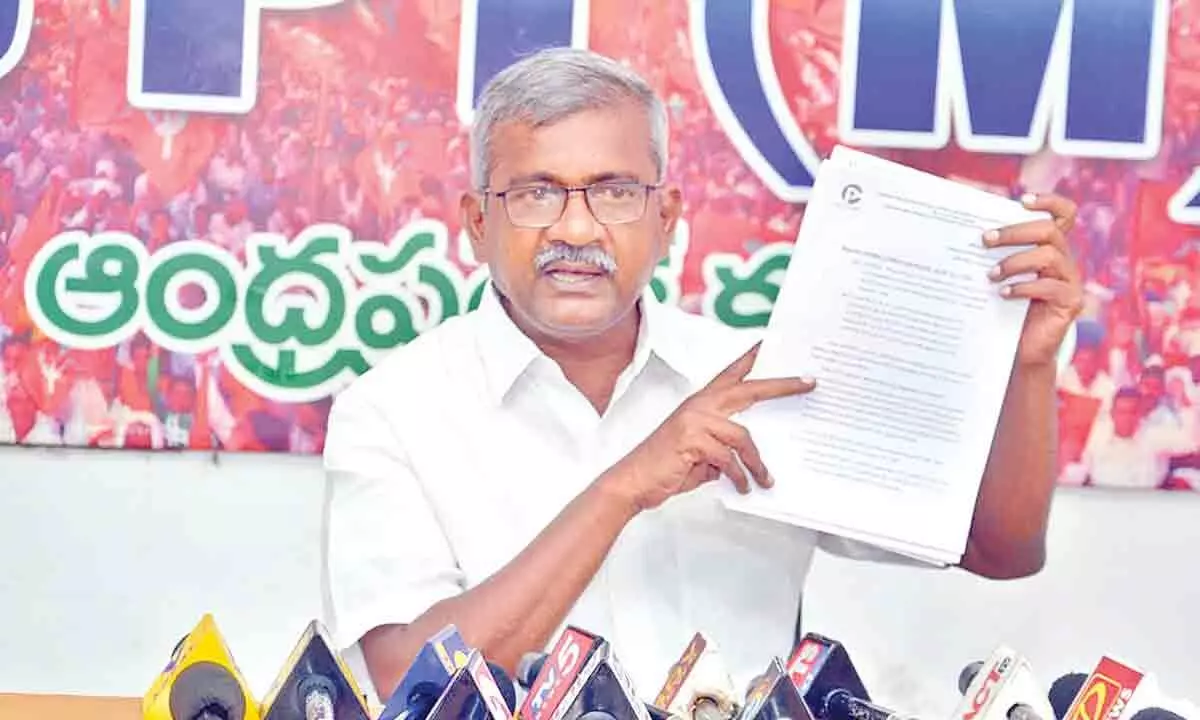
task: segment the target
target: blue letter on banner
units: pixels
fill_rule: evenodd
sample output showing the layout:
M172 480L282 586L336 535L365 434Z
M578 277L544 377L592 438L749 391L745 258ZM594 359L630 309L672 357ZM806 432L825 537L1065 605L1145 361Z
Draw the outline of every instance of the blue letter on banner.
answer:
M771 59L769 24L769 0L730 2L723 0L698 0L690 6L691 37L698 78L716 117L747 164L767 187L786 202L801 202L807 200L819 159L792 116Z
M0 6L0 47L3 51L0 55L0 78L4 77L18 64L25 54L32 31L34 16L34 0L18 0L14 2L10 1Z
M460 35L460 52L456 106L460 121L468 125L473 121L475 102L487 81L518 58L539 49L564 46L584 48L588 45L590 0L463 0Z
M1051 148L1064 155L1135 159L1153 157L1161 144L1168 15L1166 3L1113 0L847 0L839 133L850 144L932 149L948 144L952 117L960 146L973 151L1027 154L1040 151L1049 133Z
M264 9L301 10L334 5L342 0L130 0L130 25L128 83L127 93L130 104L141 109L239 114L250 112L256 102L258 68L260 57L260 25Z

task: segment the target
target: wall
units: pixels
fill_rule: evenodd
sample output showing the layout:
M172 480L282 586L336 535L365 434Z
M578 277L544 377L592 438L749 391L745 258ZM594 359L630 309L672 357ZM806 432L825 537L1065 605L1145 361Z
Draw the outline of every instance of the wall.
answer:
M239 455L141 455L130 453L0 448L0 494L5 512L0 531L0 607L6 650L0 656L0 691L141 695L176 643L204 611L213 611L256 695L264 693L306 622L320 614L320 511L323 483L317 458ZM814 567L806 602L807 626L845 641L878 698L927 717L948 716L955 701L955 680L961 667L1002 640L1027 653L1046 682L1069 670L1087 668L1103 650L1114 650L1159 672L1166 687L1181 691L1200 674L1200 575L1194 571L1200 539L1200 496L1063 491L1055 502L1048 571L1031 580L999 584L979 582L958 572L889 568L820 557Z

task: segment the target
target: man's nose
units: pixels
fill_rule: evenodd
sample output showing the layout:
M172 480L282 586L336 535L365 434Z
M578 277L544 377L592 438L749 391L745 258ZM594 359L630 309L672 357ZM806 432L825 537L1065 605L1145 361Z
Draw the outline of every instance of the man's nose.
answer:
M572 245L583 246L595 243L603 237L603 228L593 215L588 205L583 191L573 190L567 194L564 210L557 223L550 228L552 239Z

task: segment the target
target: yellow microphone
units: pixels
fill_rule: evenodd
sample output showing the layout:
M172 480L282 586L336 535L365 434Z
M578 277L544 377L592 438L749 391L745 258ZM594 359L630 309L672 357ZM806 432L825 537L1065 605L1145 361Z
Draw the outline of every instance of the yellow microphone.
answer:
M306 628L263 702L260 711L262 720L371 720L363 694L340 656L334 651L327 632L319 622L314 620Z
M205 614L193 630L179 642L166 666L143 698L143 720L260 720L258 707L211 614Z

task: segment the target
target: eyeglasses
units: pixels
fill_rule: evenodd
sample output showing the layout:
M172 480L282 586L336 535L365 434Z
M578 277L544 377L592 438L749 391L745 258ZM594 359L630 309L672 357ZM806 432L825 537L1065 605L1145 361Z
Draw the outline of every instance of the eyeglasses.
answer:
M515 187L499 192L483 191L500 199L511 223L518 227L541 229L553 226L563 216L568 198L573 192L582 192L589 211L600 224L611 225L630 223L641 219L645 211L650 191L661 186L629 181L606 181L585 186L567 187L544 184Z

